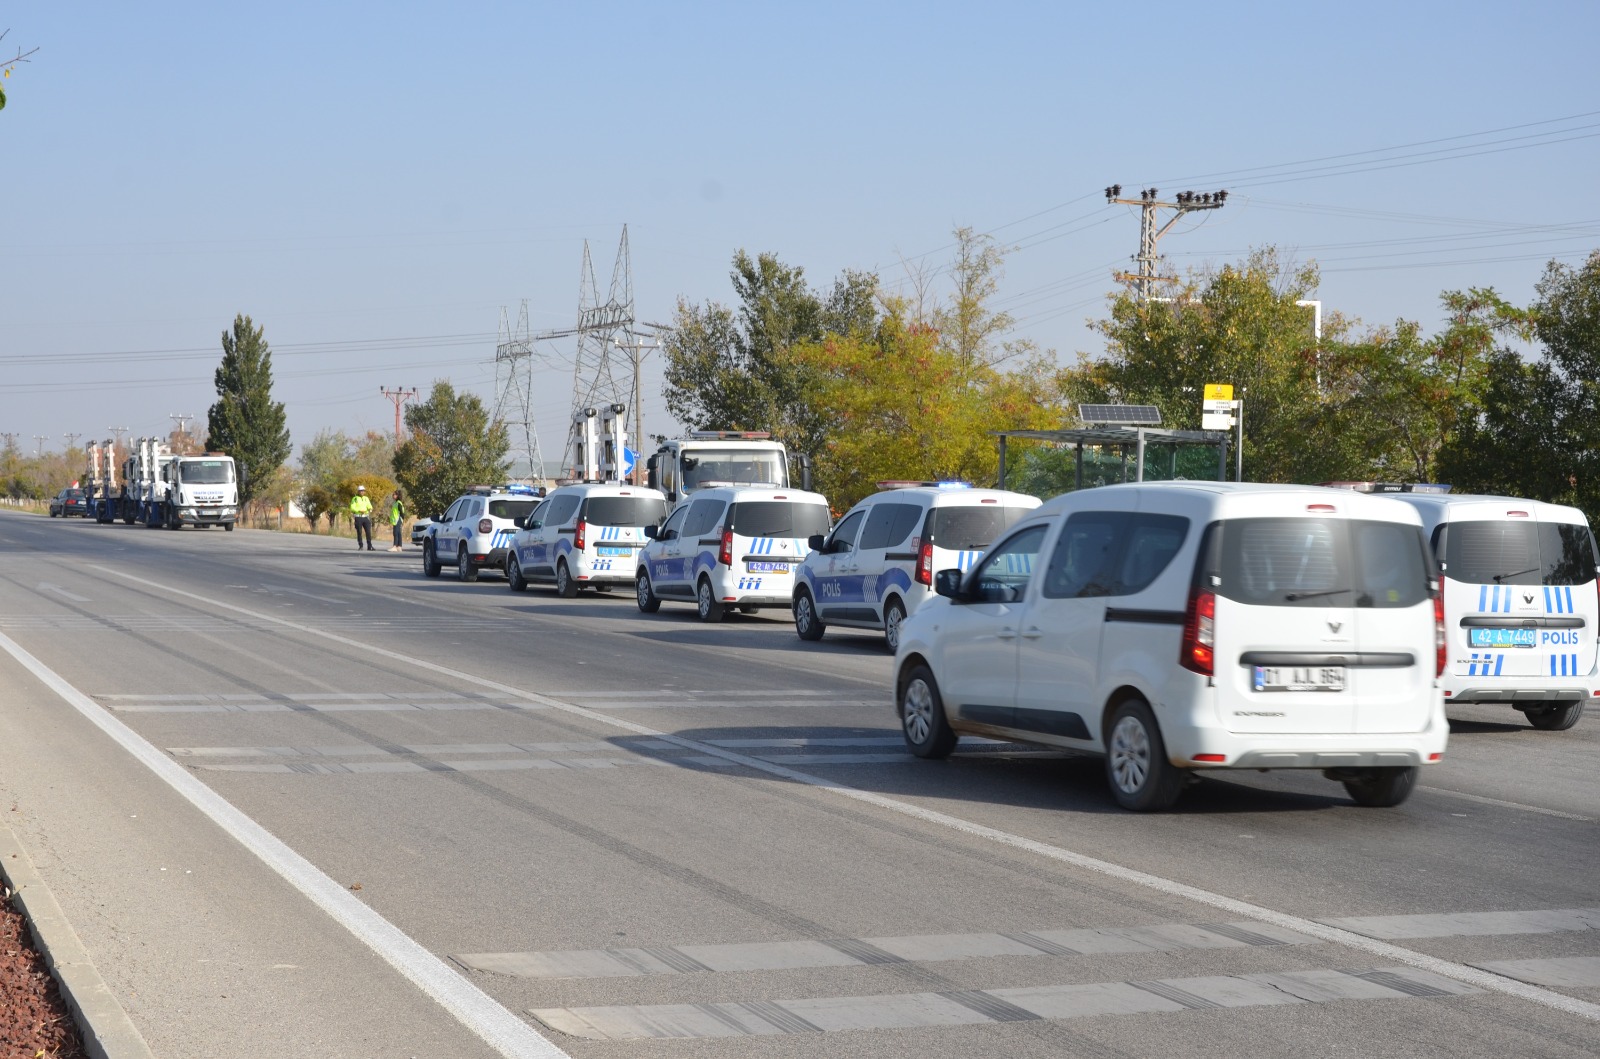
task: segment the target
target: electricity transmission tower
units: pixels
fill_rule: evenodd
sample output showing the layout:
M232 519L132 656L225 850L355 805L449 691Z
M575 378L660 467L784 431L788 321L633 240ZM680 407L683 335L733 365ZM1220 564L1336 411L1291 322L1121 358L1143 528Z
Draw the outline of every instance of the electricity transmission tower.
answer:
M546 335L534 336L530 334L528 304L525 298L521 304L515 329L510 324L506 308L502 306L496 356L496 387L498 396L493 416L494 421L505 423L508 428L518 428L522 445L522 457L527 460L530 478L544 477L544 464L532 402L534 341Z
M588 243L585 239L580 276L580 302L577 328L578 346L574 364L573 417L569 424L566 457L569 472L576 473L578 432L576 417L586 409L625 403L626 393L619 385L613 371L612 352L614 347L633 348L635 321L628 233L624 225L612 273L606 302L600 303Z
M1122 198L1122 185L1112 185L1105 189L1107 203L1139 206L1141 210L1140 250L1135 259L1139 270L1135 273L1116 273L1117 279L1134 283L1139 301L1149 301L1154 283L1168 281L1157 275L1157 243L1185 213L1218 209L1224 205L1228 194L1226 190L1209 193L1181 192L1173 202L1160 201L1157 188L1141 190L1139 199ZM1159 209L1175 210L1174 216L1164 225L1157 227Z

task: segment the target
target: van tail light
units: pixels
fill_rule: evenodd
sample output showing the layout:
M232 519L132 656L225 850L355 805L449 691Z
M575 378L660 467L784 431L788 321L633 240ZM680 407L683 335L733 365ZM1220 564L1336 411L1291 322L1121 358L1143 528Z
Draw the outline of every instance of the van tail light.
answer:
M574 545L575 549L581 551L586 548L586 542L587 524L581 517L576 524Z
M725 529L722 535L718 558L720 564L731 567L733 563L733 534L731 529Z
M484 518L479 521L477 529L479 534L488 534L493 532L494 526L493 521L489 518Z
M915 579L917 583L927 586L932 586L933 547L930 541L924 540L919 546L915 572Z
M1205 676L1213 676L1215 665L1215 594L1208 591L1194 591L1191 596L1185 623L1180 661L1182 667Z
M1436 677L1442 677L1447 665L1447 641L1444 608L1444 577L1441 576L1433 600L1436 646Z

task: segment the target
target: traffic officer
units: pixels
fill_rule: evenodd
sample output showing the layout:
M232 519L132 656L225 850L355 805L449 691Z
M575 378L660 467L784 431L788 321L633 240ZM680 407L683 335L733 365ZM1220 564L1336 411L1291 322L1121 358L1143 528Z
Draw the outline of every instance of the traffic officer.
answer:
M406 515L399 490L394 490L389 510L389 516L393 537L393 544L389 551L398 552L403 550L401 542L402 529Z
M358 485L355 495L351 499L349 506L356 532L358 550L363 547L362 540L364 534L366 550L375 550L372 543L372 522L371 518L372 506L371 500L367 497L365 485Z

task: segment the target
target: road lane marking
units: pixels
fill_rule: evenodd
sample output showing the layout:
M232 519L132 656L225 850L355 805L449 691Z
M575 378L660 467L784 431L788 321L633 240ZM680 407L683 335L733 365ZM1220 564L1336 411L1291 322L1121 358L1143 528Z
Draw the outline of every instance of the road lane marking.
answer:
M1169 979L884 995L789 999L777 1001L556 1008L533 1009L530 1014L557 1031L585 1039L611 1041L677 1038L710 1038L972 1025L1113 1015L1178 1013L1182 1011L1461 996L1481 991L1450 978L1404 967L1357 971L1321 969Z
M1561 988L1576 988L1589 989L1600 988L1600 957L1582 956L1483 962L1477 965L1495 972L1540 985Z
M78 595L60 586L46 582L40 582L37 587L38 591L54 594L73 602L84 603L92 602L89 598Z
M612 716L415 657L366 644L335 633L316 632L325 640L493 691L519 697L649 738L656 738L850 800L1097 874L1344 946L1481 989L1514 997L1600 1023L1600 1005L1568 996L1514 979L1276 910L954 816L901 799L853 787L831 778L807 773L655 729L624 718ZM252 614L243 608L103 566L88 569L176 596L243 614ZM287 619L269 618L284 628L305 632L304 627ZM161 764L178 770L178 766L162 755Z
M721 973L908 963L943 962L1010 956L1070 955L1074 956L1312 944L1314 938L1249 922L1232 924L1166 924L1142 927L1043 929L1008 933L985 933L683 945L653 948L459 954L452 958L470 969L533 979L609 978L697 972ZM660 954L674 953L689 957L693 966L679 966Z
M13 641L0 632L0 647L35 677L257 857L457 1019L465 1027L508 1059L568 1059L567 1054L477 987L272 834Z
M1419 786L1418 789L1478 803L1530 812L1553 817L1581 822L1595 822L1595 818L1563 811L1503 800L1448 789L1429 786Z
M1321 920L1327 924L1350 930L1378 939L1406 939L1537 934L1600 930L1600 908L1570 909L1352 917Z

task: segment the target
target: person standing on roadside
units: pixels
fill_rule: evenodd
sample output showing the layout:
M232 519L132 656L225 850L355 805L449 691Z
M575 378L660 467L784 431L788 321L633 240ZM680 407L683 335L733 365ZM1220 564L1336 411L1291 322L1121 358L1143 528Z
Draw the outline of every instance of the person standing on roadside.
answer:
M394 490L389 510L389 516L393 538L393 543L389 551L394 552L403 551L401 540L403 527L406 515L399 490Z
M365 485L358 485L355 495L351 499L349 507L356 530L358 551L363 547L362 540L364 534L366 550L375 550L372 543L372 501L367 497Z

